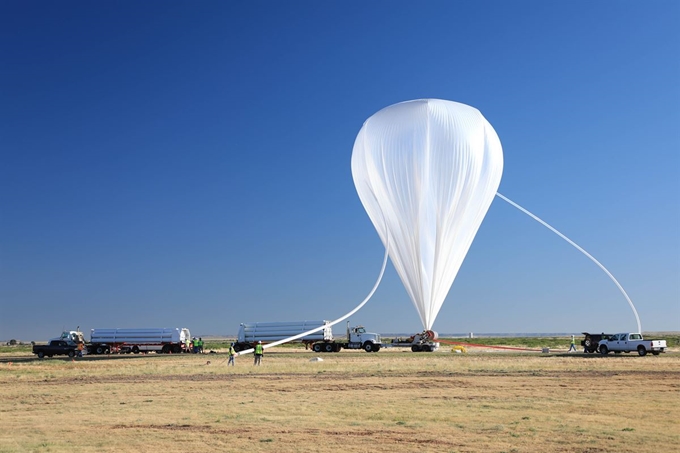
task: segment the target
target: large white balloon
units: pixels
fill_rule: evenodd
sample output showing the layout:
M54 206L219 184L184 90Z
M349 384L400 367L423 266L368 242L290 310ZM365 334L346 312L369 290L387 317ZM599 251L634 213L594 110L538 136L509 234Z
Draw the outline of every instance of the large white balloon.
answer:
M390 258L419 314L424 328L430 330L499 186L503 168L502 148L496 132L478 110L465 104L435 99L422 99L395 104L376 113L365 122L355 141L352 157L352 175L361 201L389 253Z

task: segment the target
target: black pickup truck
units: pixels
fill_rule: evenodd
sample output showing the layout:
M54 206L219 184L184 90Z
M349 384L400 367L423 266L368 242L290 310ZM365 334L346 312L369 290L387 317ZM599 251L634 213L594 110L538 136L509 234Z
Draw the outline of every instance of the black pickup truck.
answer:
M37 355L41 359L45 357L45 356L50 357L57 355L67 355L70 357L74 357L77 352L77 344L63 340L52 340L46 345L33 345L33 353Z
M585 336L584 340L581 341L581 345L584 349L584 353L592 353L599 352L599 342L604 339L609 337L611 335L603 333L597 334L593 333L583 332L584 337Z

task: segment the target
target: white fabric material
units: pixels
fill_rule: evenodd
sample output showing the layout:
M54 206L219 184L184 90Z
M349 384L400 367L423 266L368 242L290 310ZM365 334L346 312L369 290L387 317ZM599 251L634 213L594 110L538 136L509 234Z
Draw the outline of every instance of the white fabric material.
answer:
M354 182L362 203L377 230L426 330L432 329L433 324L499 186L503 168L502 144L493 128L477 109L463 104L445 100L425 99L394 104L376 113L365 122L355 141L351 163Z

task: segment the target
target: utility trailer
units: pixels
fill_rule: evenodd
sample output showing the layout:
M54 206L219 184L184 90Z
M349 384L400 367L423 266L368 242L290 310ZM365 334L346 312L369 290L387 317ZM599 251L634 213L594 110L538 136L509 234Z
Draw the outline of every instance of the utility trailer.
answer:
M436 341L438 338L437 332L430 330L426 330L422 332L408 337L398 337L384 343L383 346L388 348L393 347L410 348L412 352L433 352L439 349L440 343Z
M265 344L285 339L305 332L323 326L319 331L293 341L309 347L315 352L337 352L343 349L362 349L368 352L378 352L382 346L379 334L366 332L364 326L349 327L349 321L347 325L347 337L339 340L334 339L330 321L324 320L320 321L274 322L241 323L237 340L234 345L234 349L238 352L251 348L260 341Z
M146 328L126 329L116 328L114 329L91 329L90 343L86 345L89 354L128 353L135 353L154 351L158 353L174 353L189 352L186 347L191 338L189 328Z

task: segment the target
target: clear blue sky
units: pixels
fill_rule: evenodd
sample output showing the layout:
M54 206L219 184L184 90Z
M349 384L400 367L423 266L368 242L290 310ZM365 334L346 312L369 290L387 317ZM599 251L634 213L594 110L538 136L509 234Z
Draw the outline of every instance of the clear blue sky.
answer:
M363 122L379 109L404 100L441 97L477 107L496 129L504 148L505 166L500 192L537 214L590 252L612 272L628 292L640 313L643 331L680 329L680 1L624 1L260 2L1 2L0 12L0 339L44 340L67 328L184 326L199 336L235 334L240 322L337 318L355 307L373 287L383 256L383 247L356 194L350 171L351 146ZM495 199L434 326L440 332L564 332L636 330L635 319L623 296L600 269L561 239L502 200ZM413 333L422 329L418 315L391 265L372 301L350 319L372 331Z

